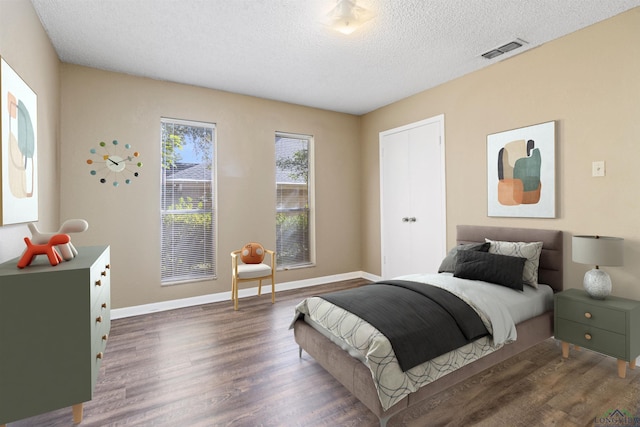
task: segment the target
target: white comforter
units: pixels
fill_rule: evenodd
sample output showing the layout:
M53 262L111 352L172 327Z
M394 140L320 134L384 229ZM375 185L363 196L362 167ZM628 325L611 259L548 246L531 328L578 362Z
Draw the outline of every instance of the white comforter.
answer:
M495 293L502 293L506 290L513 293L518 292L492 284L458 278L445 274L425 274L399 277L394 279L409 280L430 284L448 290L472 306L480 316L492 335L482 338L463 347L435 358L405 372L401 370L388 339L372 326L358 317L318 297L307 298L297 306L294 321L303 313L308 323L329 333L329 338L354 356L362 360L370 368L382 407L386 410L406 396L423 386L499 348L503 345L516 339L516 330L514 321L507 306Z

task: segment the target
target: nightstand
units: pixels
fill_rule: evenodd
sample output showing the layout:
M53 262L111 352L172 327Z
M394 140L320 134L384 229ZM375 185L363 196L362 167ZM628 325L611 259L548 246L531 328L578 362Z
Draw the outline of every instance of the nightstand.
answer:
M555 295L554 324L554 332L555 338L562 341L562 353L564 358L569 357L569 343L574 344L576 349L583 347L614 357L618 359L618 375L623 379L626 375L626 361L631 369L635 369L636 359L640 354L640 301L610 296L603 300L597 300L590 297L586 292L576 289L569 289Z

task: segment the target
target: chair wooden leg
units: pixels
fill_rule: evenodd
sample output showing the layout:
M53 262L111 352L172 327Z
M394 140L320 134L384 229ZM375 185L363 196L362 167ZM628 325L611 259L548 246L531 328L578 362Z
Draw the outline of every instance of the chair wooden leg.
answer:
M259 281L258 296L262 295L261 294L262 280L260 279Z
M237 311L238 309L238 286L237 279L234 277L232 280L232 299L234 307L234 310Z
M276 303L275 302L275 283L272 277L272 290L271 294L272 298L272 304Z

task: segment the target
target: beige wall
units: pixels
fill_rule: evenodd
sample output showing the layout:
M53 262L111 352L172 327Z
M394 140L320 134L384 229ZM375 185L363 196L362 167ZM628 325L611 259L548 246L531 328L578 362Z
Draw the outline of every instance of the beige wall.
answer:
M640 151L640 46L632 41L640 38L640 9L636 9L507 60L373 112L362 118L211 90L151 80L70 65L61 65L28 0L1 0L0 5L0 53L38 94L38 142L41 227L54 230L62 219L84 217L90 222L89 232L72 237L79 244L111 244L114 264L113 308L228 291L230 280L228 252L253 239L273 247L273 212L275 208L273 176L273 136L275 131L308 133L316 136L317 267L278 273L278 283L360 270L380 274L378 132L445 113L446 143L448 244L454 245L456 223L555 228L567 231L566 287L579 287L586 267L570 262L570 233L593 233L625 237L625 266L606 268L614 280L614 294L640 299L640 226L640 200L635 189ZM163 116L217 123L218 159L218 280L166 287L159 286L159 118ZM557 121L557 175L558 210L557 219L489 218L486 214L486 135L492 133L551 120ZM115 189L95 182L85 162L91 146L110 138L133 144L141 153L145 164L140 178L130 186ZM25 225L0 227L0 261L19 255L23 247L22 238L29 235ZM607 177L591 178L591 161L606 160Z
M363 271L380 274L380 249L378 147L379 132L440 114L445 114L448 247L454 246L456 224L472 224L559 229L566 231L565 287L581 287L586 266L571 263L571 234L595 234L625 237L625 267L604 267L612 276L614 294L640 299L640 198L638 194L640 157L640 44L633 42L640 39L640 7L628 12L509 59L365 115L362 124L363 189L361 202L366 215L363 224ZM491 218L487 217L486 138L489 134L553 120L557 123L556 154L557 217L553 219ZM591 178L591 163L597 159L606 161L606 177Z
M316 267L277 273L277 282L299 280L360 270L360 227L360 205L357 197L360 177L359 117L200 88L64 64L61 69L61 218L78 217L87 219L90 225L88 232L73 238L82 244L111 244L113 266L112 306L118 308L221 292L230 292L230 252L250 241L258 241L271 248L275 246L275 131L309 134L315 136L316 240ZM212 122L217 124L218 280L161 287L160 282L160 117ZM114 139L131 144L140 152L144 166L132 185L115 188L90 176L87 161L89 150L102 140L109 141Z
M57 230L59 223L59 180L57 164L59 109L59 60L30 2L26 0L0 0L0 54L5 60L36 93L38 102L37 143L39 204L39 225L42 230L48 231ZM25 224L0 226L0 262L19 256L25 248L23 238L31 235Z

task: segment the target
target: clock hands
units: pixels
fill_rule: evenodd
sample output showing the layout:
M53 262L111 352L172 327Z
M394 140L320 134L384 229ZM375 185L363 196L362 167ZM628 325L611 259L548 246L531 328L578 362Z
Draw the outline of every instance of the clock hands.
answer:
M118 162L115 161L111 158L110 157L106 159L108 160L115 165L119 165L119 162L126 161L133 161L133 157L132 156L128 156L122 159Z

